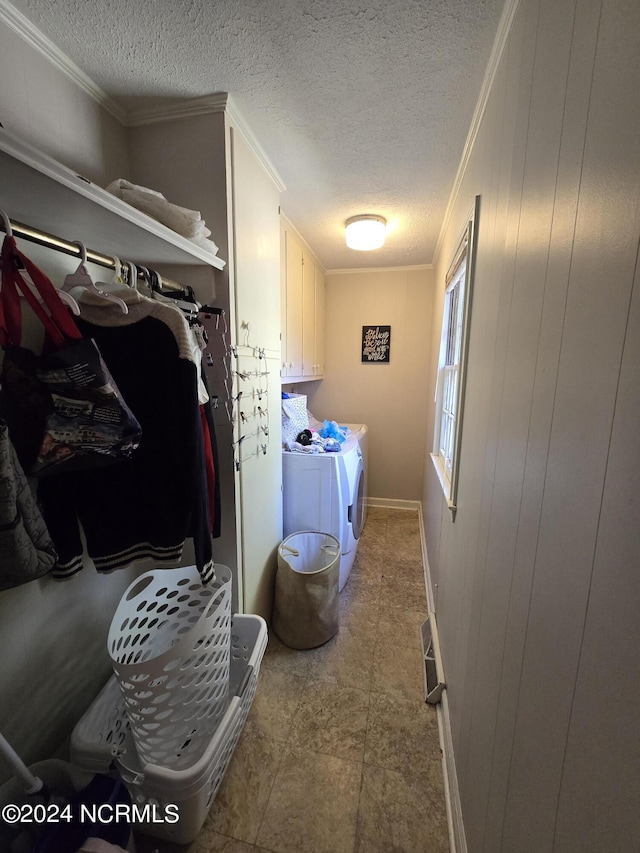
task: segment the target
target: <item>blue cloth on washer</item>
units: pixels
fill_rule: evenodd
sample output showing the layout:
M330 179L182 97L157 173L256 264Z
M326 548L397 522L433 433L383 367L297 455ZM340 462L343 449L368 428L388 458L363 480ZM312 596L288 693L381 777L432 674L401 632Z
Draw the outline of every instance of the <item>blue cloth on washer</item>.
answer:
M350 432L350 430L345 426L338 426L337 421L332 421L324 420L319 433L322 438L329 439L329 438L337 440L340 444L344 443Z

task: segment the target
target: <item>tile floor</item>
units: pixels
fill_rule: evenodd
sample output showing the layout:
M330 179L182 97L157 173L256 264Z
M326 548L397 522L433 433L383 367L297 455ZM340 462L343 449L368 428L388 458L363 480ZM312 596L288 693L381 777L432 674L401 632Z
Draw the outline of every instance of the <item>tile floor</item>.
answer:
M424 703L418 626L427 615L417 511L370 508L352 574L340 597L340 632L321 648L297 652L284 646L272 632L261 667L257 693L236 751L202 831L191 845L180 847L157 840L138 838L137 853L251 853L377 853L445 853L449 850L436 710Z

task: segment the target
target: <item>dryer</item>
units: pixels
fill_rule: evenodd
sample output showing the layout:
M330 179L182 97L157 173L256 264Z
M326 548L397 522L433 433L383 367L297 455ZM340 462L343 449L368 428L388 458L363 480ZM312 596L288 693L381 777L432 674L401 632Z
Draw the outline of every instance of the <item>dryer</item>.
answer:
M365 481L362 450L355 430L343 444L339 452L309 454L283 451L283 517L285 537L293 533L308 530L317 530L334 535L340 541L341 549L339 590L343 588L349 576L357 550L358 543L365 518Z

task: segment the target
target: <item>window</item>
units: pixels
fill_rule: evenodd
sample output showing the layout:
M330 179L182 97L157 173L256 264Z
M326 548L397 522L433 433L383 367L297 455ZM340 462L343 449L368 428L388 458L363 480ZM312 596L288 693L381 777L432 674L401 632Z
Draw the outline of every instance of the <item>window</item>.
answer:
M479 206L479 195L463 235L457 247L446 277L440 352L436 385L436 410L434 444L432 458L446 498L455 519L465 380L465 371L467 355L474 254L474 244Z

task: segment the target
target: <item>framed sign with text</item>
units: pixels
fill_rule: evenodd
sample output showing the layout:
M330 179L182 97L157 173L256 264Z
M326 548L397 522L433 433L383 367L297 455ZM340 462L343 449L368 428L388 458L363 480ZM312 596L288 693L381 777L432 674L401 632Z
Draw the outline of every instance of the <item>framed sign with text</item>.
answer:
M390 359L390 343L391 329L390 325L385 325L381 326L362 326L362 352L361 359L362 363L389 363Z

